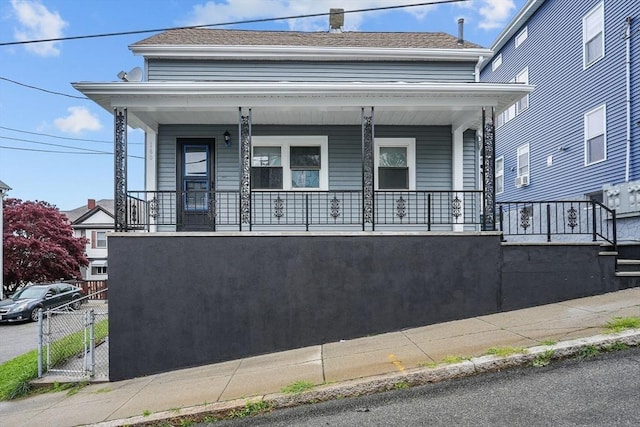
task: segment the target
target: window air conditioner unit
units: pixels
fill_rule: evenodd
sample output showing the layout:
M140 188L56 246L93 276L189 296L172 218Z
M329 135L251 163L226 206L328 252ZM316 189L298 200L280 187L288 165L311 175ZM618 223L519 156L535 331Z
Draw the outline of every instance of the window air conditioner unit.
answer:
M529 176L527 175L523 175L515 178L515 186L518 188L529 185Z

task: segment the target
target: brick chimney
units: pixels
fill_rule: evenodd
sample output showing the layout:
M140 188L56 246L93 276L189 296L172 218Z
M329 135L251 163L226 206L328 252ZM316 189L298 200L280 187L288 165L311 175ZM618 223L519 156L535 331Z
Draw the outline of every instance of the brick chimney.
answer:
M88 199L87 206L88 210L91 210L95 208L96 204L96 203L95 199Z
M330 15L329 20L330 28L330 32L335 33L341 33L344 25L344 9L330 8Z

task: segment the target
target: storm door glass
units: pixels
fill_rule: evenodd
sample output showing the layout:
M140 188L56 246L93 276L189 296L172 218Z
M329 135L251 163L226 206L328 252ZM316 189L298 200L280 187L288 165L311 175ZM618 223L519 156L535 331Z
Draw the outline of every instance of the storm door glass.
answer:
M207 210L208 194L208 186L209 178L208 174L209 168L209 153L208 146L202 145L195 146L185 145L184 148L183 159L184 163L183 168L183 188L184 192L183 203L183 207L185 211Z

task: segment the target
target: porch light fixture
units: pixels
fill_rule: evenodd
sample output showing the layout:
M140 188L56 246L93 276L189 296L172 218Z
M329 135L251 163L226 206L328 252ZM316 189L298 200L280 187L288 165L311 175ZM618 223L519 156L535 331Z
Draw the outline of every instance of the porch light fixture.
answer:
M227 147L231 147L231 135L229 131L227 130L223 133L225 145Z

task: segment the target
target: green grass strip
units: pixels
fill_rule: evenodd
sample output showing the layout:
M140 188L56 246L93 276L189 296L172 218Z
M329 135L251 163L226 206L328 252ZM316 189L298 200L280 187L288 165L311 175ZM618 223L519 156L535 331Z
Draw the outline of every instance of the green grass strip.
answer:
M0 401L5 401L21 397L27 394L30 390L29 382L36 378L38 373L37 366L37 350L32 350L0 365ZM84 331L79 331L54 342L51 345L55 348L61 349L60 351L52 352L51 361L53 365L60 363L82 352L84 348ZM96 343L102 340L108 335L108 320L106 319L95 324L94 334Z

